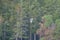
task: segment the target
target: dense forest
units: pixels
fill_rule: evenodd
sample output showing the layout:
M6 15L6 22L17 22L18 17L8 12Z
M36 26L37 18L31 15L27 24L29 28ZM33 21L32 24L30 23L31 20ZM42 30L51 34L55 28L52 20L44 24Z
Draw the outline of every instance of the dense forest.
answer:
M0 40L60 40L60 0L0 0Z

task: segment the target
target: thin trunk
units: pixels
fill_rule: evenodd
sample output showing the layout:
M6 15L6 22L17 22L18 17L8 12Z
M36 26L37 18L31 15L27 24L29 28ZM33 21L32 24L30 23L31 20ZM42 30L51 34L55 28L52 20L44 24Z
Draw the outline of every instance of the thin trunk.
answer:
M30 32L30 40L31 40L31 30Z
M6 25L7 24L3 23L4 24L3 29L3 35L2 39L5 40L6 40Z
M36 40L36 34L34 32L34 40Z
M18 33L16 33L16 40L18 40Z
M22 36L21 39L22 40Z
M6 34L4 30L2 39L5 40L6 36Z

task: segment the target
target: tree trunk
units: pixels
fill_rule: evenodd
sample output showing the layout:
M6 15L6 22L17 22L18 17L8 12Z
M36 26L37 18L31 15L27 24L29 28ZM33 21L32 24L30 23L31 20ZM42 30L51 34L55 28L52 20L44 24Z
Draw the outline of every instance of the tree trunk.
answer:
M34 32L34 40L36 40L36 34Z
M31 30L30 32L30 40L31 40Z
M18 32L16 35L16 40L18 40Z

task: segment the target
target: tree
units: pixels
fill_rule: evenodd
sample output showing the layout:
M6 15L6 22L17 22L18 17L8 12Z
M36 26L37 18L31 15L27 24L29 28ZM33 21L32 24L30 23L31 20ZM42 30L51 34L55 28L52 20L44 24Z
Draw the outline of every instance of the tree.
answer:
M56 24L56 28L54 34L54 38L55 40L59 40L60 38L60 19L56 19L55 24Z
M43 17L44 21L44 25L45 27L49 27L52 23L53 22L52 15L44 15Z

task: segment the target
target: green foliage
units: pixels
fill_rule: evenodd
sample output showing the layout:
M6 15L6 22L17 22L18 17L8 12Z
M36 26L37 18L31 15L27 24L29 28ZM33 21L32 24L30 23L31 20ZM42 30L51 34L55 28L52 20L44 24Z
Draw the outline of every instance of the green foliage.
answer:
M45 21L44 25L47 27L49 27L53 21L52 16L53 15L45 15L43 16Z
M54 36L55 40L59 40L60 36L60 19L56 19L55 23L56 23L55 35Z
M39 40L44 40L44 37L43 37Z
M58 38L57 37L59 37L60 33L59 33L59 30L60 30L60 0L0 0L0 16L2 16L2 21L0 21L0 37L3 37L4 33L6 33L7 35L6 36L7 39L4 40L10 40L11 39L13 40L14 38L16 38L16 35L17 37L21 38L22 34L24 38L27 38L29 36L29 34L27 34L27 30L29 32L31 31L31 33L35 33L39 26L39 23L41 21L41 18L42 16L45 18L45 23L44 24L47 27L51 25L52 22L53 22L53 18L55 23L55 22L57 27L56 27L56 30L55 30L57 34L55 36L56 37L56 40L58 40ZM33 18L33 21L32 24L30 23L30 18ZM24 33L26 36L24 36ZM24 26L23 28L22 26ZM3 30L4 32L2 32ZM18 33L18 36L17 36ZM32 27L30 28L30 27ZM30 30L30 29L32 29ZM10 34L8 35L8 34ZM44 16L43 16L44 15ZM5 31L4 31L5 30ZM7 32L7 33L6 33ZM27 35L26 34L27 34ZM28 35L28 36L27 36ZM8 37L8 38L7 38ZM4 39L4 38L3 39ZM43 39L42 40L43 40Z

